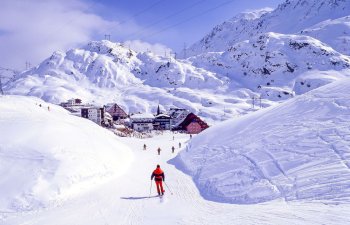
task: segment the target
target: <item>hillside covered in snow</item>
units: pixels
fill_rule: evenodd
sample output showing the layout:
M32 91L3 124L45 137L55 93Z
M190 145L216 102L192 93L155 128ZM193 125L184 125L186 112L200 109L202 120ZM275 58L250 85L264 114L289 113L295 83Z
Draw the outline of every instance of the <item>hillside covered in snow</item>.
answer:
M321 1L311 0L289 0L281 4L274 10L268 10L264 9L241 14L215 27L209 34L185 51L193 65L223 75L251 90L266 99L275 100L287 99L295 95L299 95L311 90L349 75L350 62L349 49L350 32L349 28L350 2L341 0L325 0Z
M149 52L138 53L124 47L120 44L107 41L93 42L80 49L73 49L66 52L56 52L38 66L19 75L17 80L5 87L5 92L11 94L36 96L50 102L57 104L73 97L82 99L86 103L94 103L103 105L112 102L116 102L128 112L132 113L139 112L155 112L159 103L162 110L167 110L172 107L178 107L185 108L209 119L218 120L243 113L251 108L251 102L252 91L248 89L228 90L229 79L203 69L197 68L188 63L170 58L161 57ZM265 102L268 106L273 103Z
M252 90L260 94L264 99L279 100L289 98L294 95L301 82L305 83L304 92L298 91L298 95L304 93L327 83L341 78L350 74L350 57L339 53L323 43L313 38L307 36L293 35L287 35L275 33L266 33L247 41L241 42L231 47L224 52L211 52L189 58L195 66L209 69L218 73L224 74L231 79ZM321 74L321 71L329 71L329 76L333 80L326 80L320 74L318 82L305 76L306 73L310 73ZM340 71L341 75L334 71Z
M325 202L350 202L350 131L349 127L350 119L349 115L350 105L350 80L347 78L319 88L297 97L279 105L253 113L240 118L227 121L208 129L191 141L186 150L182 151L172 163L182 170L191 175L202 195L207 199L222 202L249 204L263 202L281 198L287 201L300 200L319 200Z
M123 144L110 132L88 120L74 116L62 108L45 102L35 97L9 96L0 96L0 176L1 193L0 198L0 212L20 212L57 205L62 201L76 196L111 179L121 175L127 170L133 156L128 146Z

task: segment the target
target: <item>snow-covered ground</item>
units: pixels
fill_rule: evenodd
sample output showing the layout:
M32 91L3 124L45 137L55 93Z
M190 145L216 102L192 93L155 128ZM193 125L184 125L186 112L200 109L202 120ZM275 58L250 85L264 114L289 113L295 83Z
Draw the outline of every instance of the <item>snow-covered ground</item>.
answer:
M125 172L132 160L132 154L129 148L116 139L112 133L98 126L89 120L70 115L70 113L62 108L33 97L11 96L0 96L0 184L1 188L0 195L0 212L21 212L56 205L68 198L73 198L78 194L84 192Z
M274 107L271 107L235 120L226 121L219 125L205 131L201 135L194 139L187 151L183 151L175 161L179 167L191 175L205 198L216 201L244 204L269 201L273 199L282 198L288 201L304 199L350 204L350 119L349 115L350 107L350 79L347 78L319 88Z
M182 59L156 55L150 52L135 52L118 43L106 41L93 41L84 46L64 52L57 51L37 66L21 73L4 85L4 93L39 97L0 96L0 225L61 225L140 224L144 225L171 224L197 225L230 224L350 224L350 93L349 19L350 11L350 0L287 0L275 9L265 9L241 14L215 27L209 34L186 50L188 59ZM87 120L73 116L62 108L46 102L57 103L78 97L85 103L104 104L116 102L129 112L154 113L159 105L162 111L175 107L186 108L216 125L190 140L189 135L166 132L147 139L121 138ZM166 174L165 197L159 198L150 177L157 164L161 165ZM256 112L257 106L268 107ZM162 149L161 155L157 155L157 147ZM172 146L176 147L175 153L171 153ZM142 150L145 143L148 150Z
M21 224L32 225L61 225L72 224L76 225L125 224L143 224L147 225L170 224L202 225L211 224L345 224L350 223L348 215L350 204L331 204L306 200L286 202L283 198L264 203L248 205L229 204L205 200L200 193L191 177L176 169L174 165L167 163L181 151L185 149L190 140L189 136L185 134L176 134L168 133L148 139L124 138L118 138L117 142L129 147L134 155L134 159L129 166L125 162L121 163L117 157L98 159L99 163L114 161L118 165L124 165L125 173L108 180L100 185L90 185L83 191L79 191L72 197L54 204L50 204L27 211L19 210L6 211L3 207L0 211L0 224L7 225L17 225ZM151 185L150 176L156 164L160 164L166 175L166 194L163 199L153 196L157 193L152 183L151 198L149 198ZM75 157L84 157L84 153L78 149L65 156L69 159ZM21 168L24 164L11 164L12 168ZM91 136L85 140L88 144L96 138ZM95 154L99 154L99 151L108 151L104 148L97 148ZM157 155L157 147L162 148L161 155ZM86 169L90 167L82 162L81 167ZM42 114L49 114L55 111L47 112L42 108ZM9 195L1 189L1 196ZM176 148L175 153L171 153L172 145ZM1 155L0 159L4 162L7 158ZM147 150L143 150L143 144L147 144ZM11 183L16 183L16 179L12 178ZM26 169L31 172L31 166ZM2 178L5 172L2 168ZM24 152L29 151L25 147ZM5 123L1 119L1 124Z
M56 206L33 211L18 213L1 213L2 218L0 224L13 225L24 224L28 225L46 224L55 225L72 224L76 225L125 224L142 224L146 225L175 224L197 225L216 224L343 224L350 223L349 213L350 205L330 205L314 202L286 202L282 200L278 200L266 203L253 205L240 205L217 203L203 199L190 177L176 170L174 166L167 164L167 161L175 156L171 151L171 147L174 143L176 149L174 153L178 152L178 142L185 143L188 139L187 135L175 135L175 141L172 140L172 134L166 134L157 138L140 140L131 138L124 140L127 145L133 146L133 151L135 155L135 159L132 165L128 170L126 174L75 198ZM163 200L156 197L148 198L151 184L150 175L158 162L166 173L166 182L173 194L173 196L165 185L166 195ZM160 146L162 150L161 155L157 155L156 150ZM155 196L156 192L153 183L151 196ZM147 151L143 151L142 147L145 142L148 147Z

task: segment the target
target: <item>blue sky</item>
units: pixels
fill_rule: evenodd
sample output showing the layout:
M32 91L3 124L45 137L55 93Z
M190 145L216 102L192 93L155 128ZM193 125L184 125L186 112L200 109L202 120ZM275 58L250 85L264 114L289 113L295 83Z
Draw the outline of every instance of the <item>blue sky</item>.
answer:
M200 39L215 26L243 11L268 7L274 8L284 0L203 0L124 0L120 1L106 0L101 0L98 6L96 4L92 6L97 13L108 20L121 21L125 24L136 24L141 28L139 31L125 32L125 34L115 33L113 35L113 29L107 30L106 33L112 33L112 39L116 41L124 41L130 39L138 39L154 43L161 43L166 45L176 51L180 50L185 42L189 45Z
M138 50L147 48L159 53L165 50L180 52L185 42L188 46L202 38L206 34L215 26L241 12L268 7L274 8L285 0L158 0L71 0L67 1L57 0L1 0L0 15L0 67L13 68L19 70L25 69L26 62L30 62L34 66L50 56L56 50L65 51L69 49L83 46L92 40L103 40L105 34L111 34L111 41L118 42L123 42Z

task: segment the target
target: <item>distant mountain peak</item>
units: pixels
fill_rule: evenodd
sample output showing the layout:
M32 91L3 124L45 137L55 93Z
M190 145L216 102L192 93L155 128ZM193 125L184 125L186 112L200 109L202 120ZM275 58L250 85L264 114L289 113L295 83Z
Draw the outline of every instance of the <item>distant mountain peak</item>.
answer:
M235 16L231 19L228 21L235 22L239 20L254 20L259 18L263 15L274 10L275 9L271 8L266 7L264 8L253 10L249 10L239 14Z
M239 14L231 19L213 28L211 32L204 37L199 41L193 44L190 48L186 50L187 56L192 56L207 52L220 52L224 51L230 46L241 41L247 40L262 33L271 32L290 34L295 34L325 20L334 19L350 15L350 1L346 0L288 0L281 4L274 10L258 10L258 11Z

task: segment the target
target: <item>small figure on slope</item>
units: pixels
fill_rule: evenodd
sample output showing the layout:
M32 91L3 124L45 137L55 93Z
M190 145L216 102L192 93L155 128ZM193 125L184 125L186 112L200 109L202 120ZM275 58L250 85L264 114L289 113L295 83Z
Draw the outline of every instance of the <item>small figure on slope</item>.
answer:
M145 143L143 146L143 150L146 150L146 146L147 147Z
M179 142L179 148L181 148L181 142Z
M160 155L161 150L159 146L157 150L158 151L158 155Z
M164 191L165 192L162 185L162 182L165 181L165 177L164 173L160 167L160 165L157 165L157 167L153 172L151 176L151 179L152 181L154 176L155 180L155 181L157 189L158 195L164 195Z
M175 148L176 147L172 146L172 153L174 153Z

